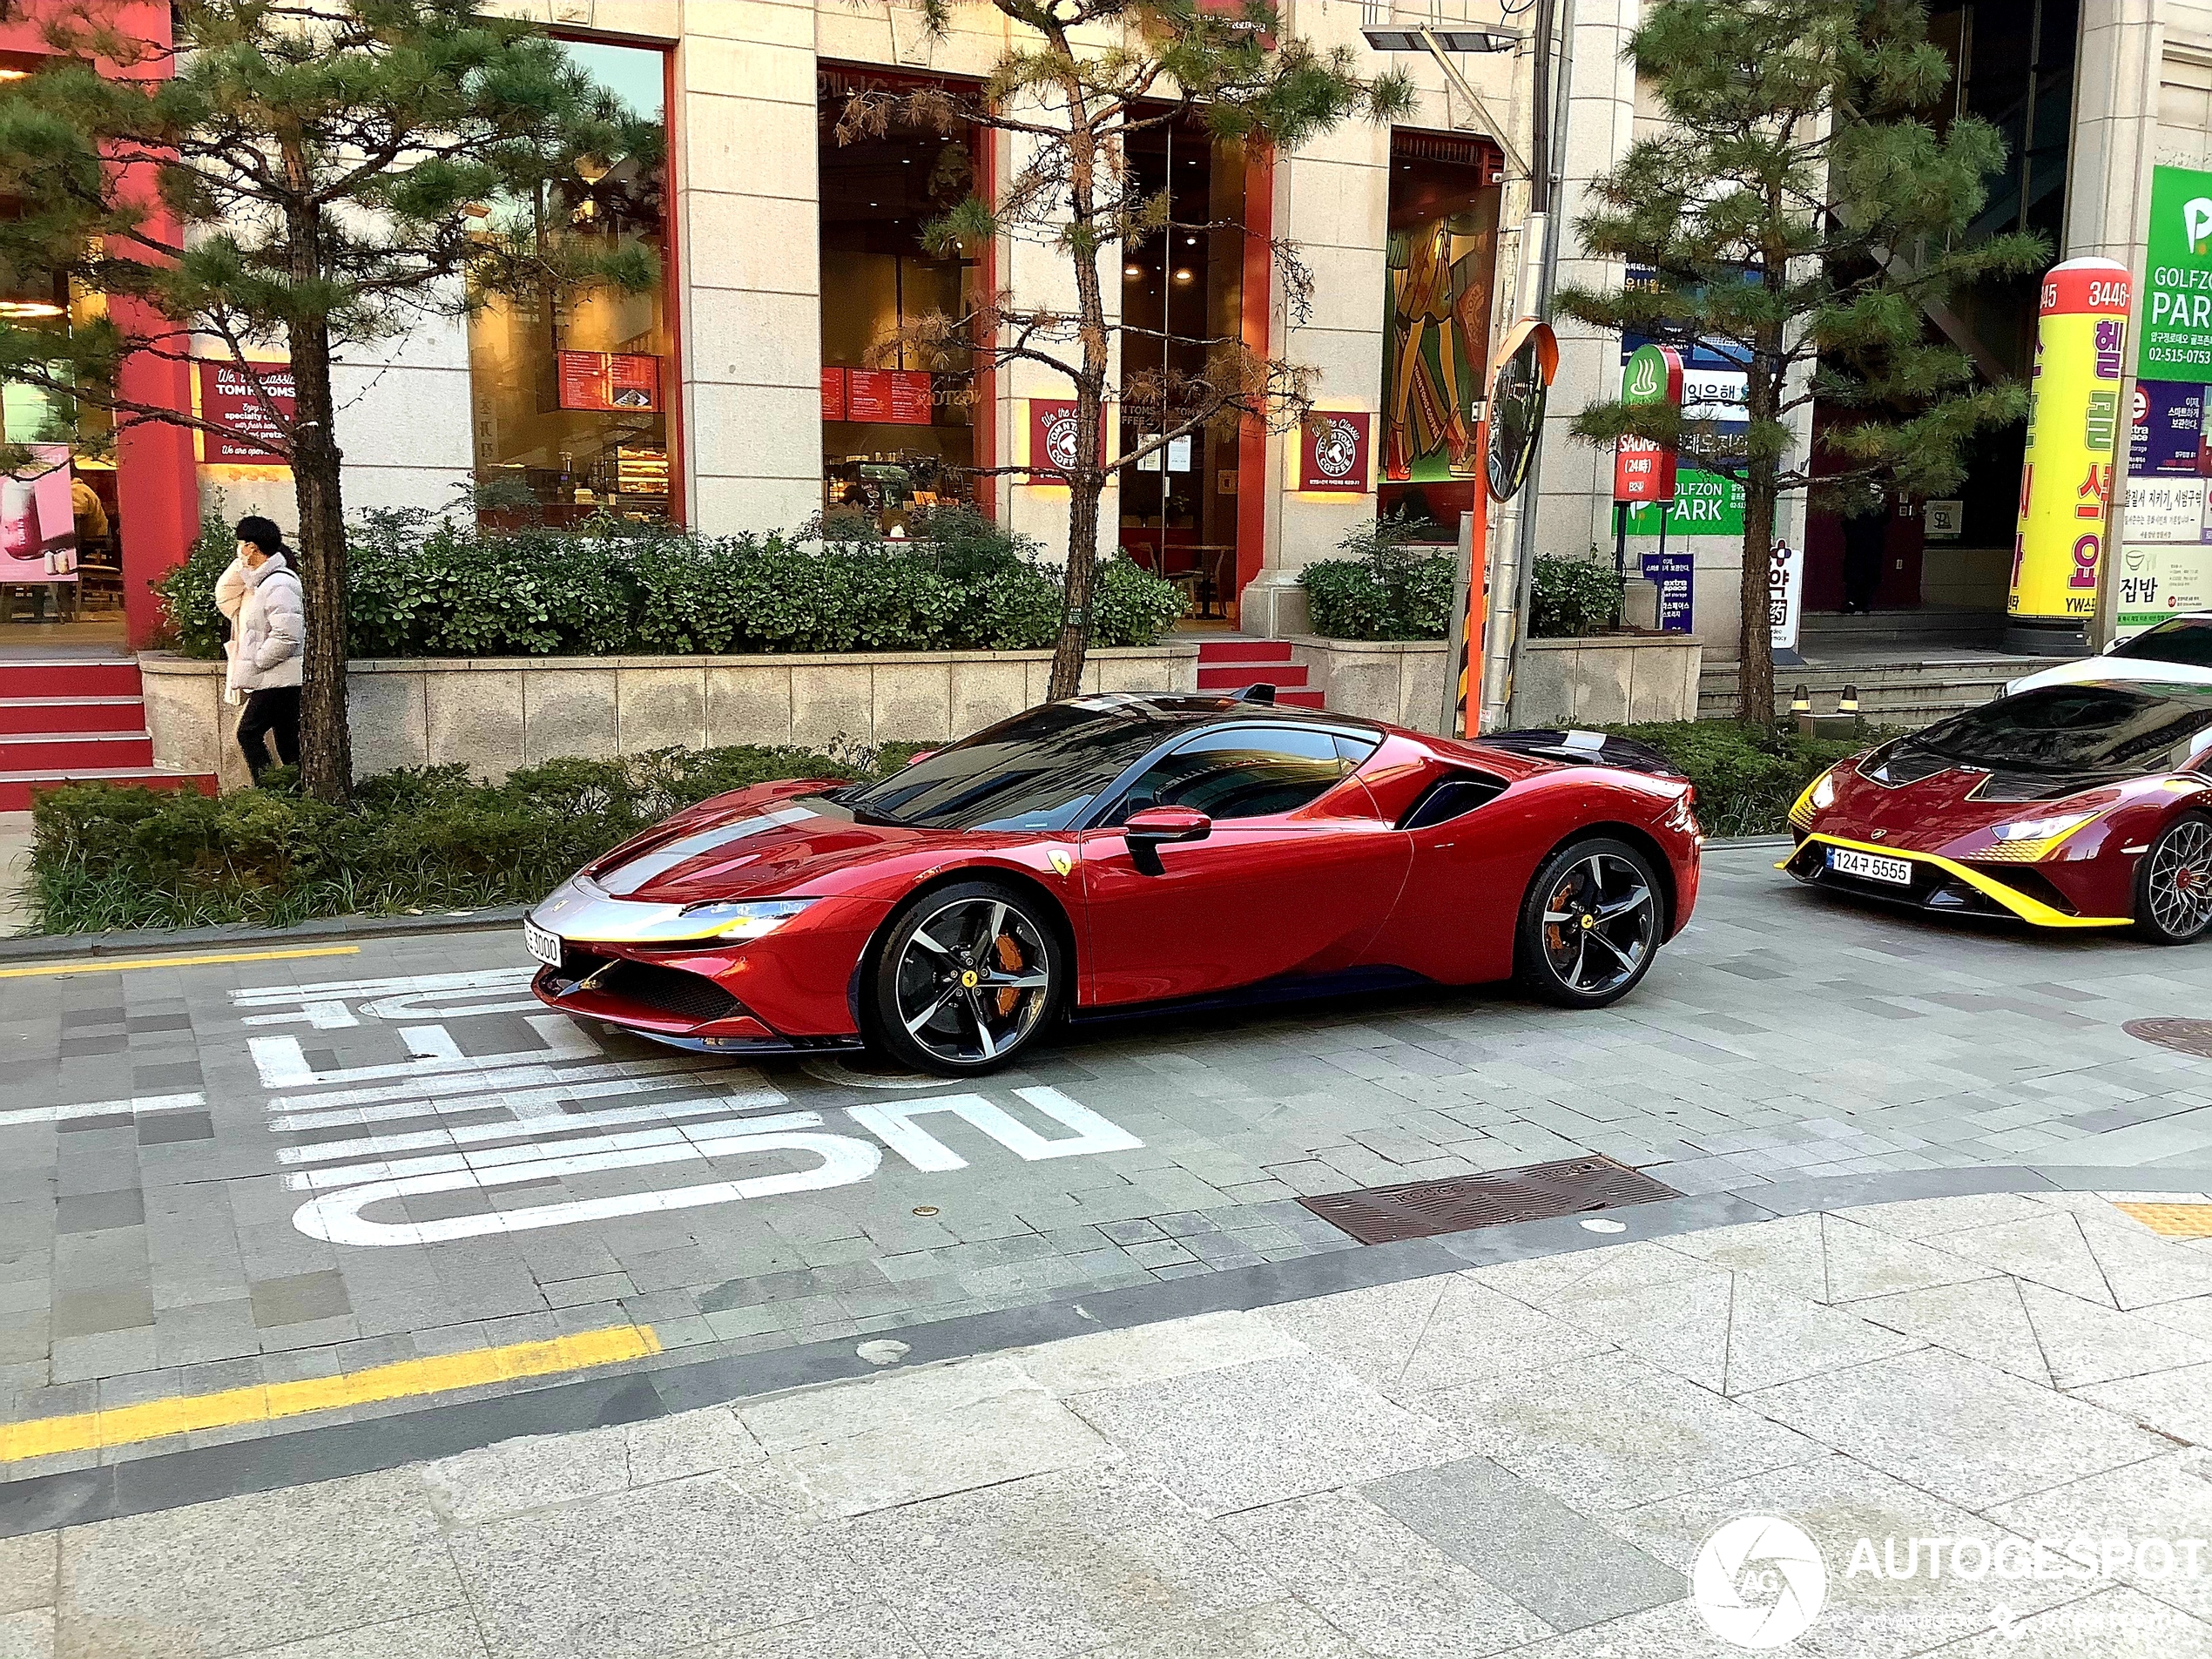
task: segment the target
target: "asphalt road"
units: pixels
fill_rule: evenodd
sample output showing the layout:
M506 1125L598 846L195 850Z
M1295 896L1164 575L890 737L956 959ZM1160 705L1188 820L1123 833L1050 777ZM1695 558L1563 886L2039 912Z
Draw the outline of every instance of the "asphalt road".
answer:
M1711 853L1703 908L1633 997L1608 1012L1570 1016L1493 989L1414 994L1109 1026L1079 1034L973 1089L820 1061L732 1067L580 1028L530 1001L517 936L455 933L160 966L0 978L0 1426L70 1421L54 1440L0 1440L0 1480L266 1432L288 1410L385 1413L496 1369L510 1387L625 1356L745 1354L836 1339L894 1339L900 1327L1359 1246L1295 1202L1316 1194L1603 1152L1691 1195L1815 1177L1984 1164L2212 1165L2212 1064L2128 1036L2126 1021L2212 1010L2212 947L2164 951L2120 937L2032 935L1848 908L1798 890L1770 868L1770 847ZM316 1396L314 1386L367 1374L388 1383ZM176 1400L243 1402L179 1416Z

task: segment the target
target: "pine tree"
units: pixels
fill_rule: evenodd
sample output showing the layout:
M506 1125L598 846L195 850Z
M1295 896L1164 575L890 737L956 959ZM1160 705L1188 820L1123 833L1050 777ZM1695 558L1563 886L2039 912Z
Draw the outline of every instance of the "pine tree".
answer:
M346 542L332 364L345 350L401 334L426 314L462 311L489 292L598 280L634 291L658 279L654 260L637 247L594 248L548 226L543 210L592 158L660 152L660 129L631 118L539 30L484 12L480 0L176 0L173 60L119 28L112 0L54 6L45 30L57 54L0 90L0 188L21 210L0 224L0 257L18 272L47 272L80 294L105 296L101 315L65 330L0 320L0 376L111 411L119 427L152 420L222 433L219 421L125 396L120 370L135 356L233 361L287 351L297 398L289 412L263 394L261 411L293 476L308 625L302 708L304 784L318 797L342 799L352 781L346 712Z
M1289 152L1353 116L1386 122L1412 105L1411 81L1398 71L1364 82L1348 50L1324 53L1280 33L1279 14L1264 0L993 0L1017 29L1010 47L973 99L941 91L854 94L838 125L840 142L882 135L896 122L928 126L955 138L972 126L1011 133L1027 156L990 199L974 193L924 230L924 246L938 255L1003 236L1051 248L1069 260L1077 301L1073 310L1028 302L1010 290L985 295L962 314L931 314L880 342L879 351L916 350L948 367L991 368L1027 362L1057 372L1071 384L1076 425L1072 463L1062 469L1071 493L1063 606L1048 694L1055 698L1076 693L1089 644L1102 495L1108 482L1204 427L1231 435L1247 420L1287 430L1312 409L1313 372L1252 348L1242 337L1140 330L1109 316L1103 266L1158 238L1245 229L1240 220L1177 221L1168 190L1147 191L1126 156L1130 140L1197 119L1216 142ZM1274 242L1274 266L1294 318L1302 318L1311 280L1291 243ZM1175 344L1204 347L1205 366L1196 373L1138 368ZM1101 460L1103 427L1113 409L1142 436L1111 461ZM946 27L950 0L927 0L931 25Z
M2027 395L2016 382L1976 385L1972 361L1936 337L1925 314L1960 285L2038 269L2048 255L2040 237L2018 233L1966 239L2006 152L2001 135L1983 119L1959 116L1939 132L1920 116L1950 84L1948 59L1928 38L1922 0L1658 0L1633 37L1628 51L1668 118L1665 128L1635 143L1616 168L1593 185L1596 204L1575 226L1589 254L1649 268L1656 281L1611 290L1564 289L1558 309L1598 327L1714 343L1744 364L1749 420L1743 440L1723 442L1714 422L1657 404L1596 403L1575 420L1578 436L1607 444L1629 433L1675 447L1745 488L1740 654L1741 717L1770 725L1774 718L1768 587L1778 498L1816 484L1812 457L1794 453L1791 419L1814 399L1851 415L1826 435L1838 468L1821 474L1819 488L1861 502L1884 480L1909 495L1940 495L1962 475L1964 446L1976 432L2023 418Z

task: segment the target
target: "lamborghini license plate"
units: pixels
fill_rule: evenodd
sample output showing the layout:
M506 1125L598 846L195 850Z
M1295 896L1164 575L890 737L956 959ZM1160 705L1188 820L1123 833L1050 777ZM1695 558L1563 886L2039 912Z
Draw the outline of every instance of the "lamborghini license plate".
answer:
M1875 854L1846 848L1831 847L1829 856L1829 868L1837 874L1901 886L1910 886L1912 880L1912 866L1907 860Z
M559 936L526 919L523 922L523 933L526 949L531 956L546 966L557 968L561 966L563 958L563 941Z

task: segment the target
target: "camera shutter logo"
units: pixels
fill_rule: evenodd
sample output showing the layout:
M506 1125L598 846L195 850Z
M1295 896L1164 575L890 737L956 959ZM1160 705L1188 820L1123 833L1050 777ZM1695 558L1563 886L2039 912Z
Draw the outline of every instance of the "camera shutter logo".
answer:
M1325 429L1317 434L1313 446L1314 464L1318 470L1331 480L1343 480L1350 475L1359 458L1359 435L1352 423L1342 420L1325 420Z
M1828 1572L1818 1548L1807 1534L1788 1521L1765 1516L1743 1516L1724 1524L1706 1540L1692 1565L1690 1600L1707 1627L1722 1640L1750 1649L1775 1649L1790 1644L1811 1626L1825 1602Z

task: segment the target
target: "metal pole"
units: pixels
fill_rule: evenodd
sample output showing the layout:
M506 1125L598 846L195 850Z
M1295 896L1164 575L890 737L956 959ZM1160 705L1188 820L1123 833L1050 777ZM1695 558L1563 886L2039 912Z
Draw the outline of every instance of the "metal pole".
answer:
M1519 309L1522 315L1548 319L1561 235L1555 219L1566 145L1554 140L1561 130L1572 80L1575 0L1539 0L1532 32L1533 58L1530 212L1524 226L1524 239L1540 245L1524 247L1524 273ZM1511 699L1527 629L1543 452L1539 442L1517 503L1516 531L1509 544L1497 547L1498 566L1491 589L1491 632L1485 653L1483 711L1509 722ZM1557 37L1556 74L1551 59Z

